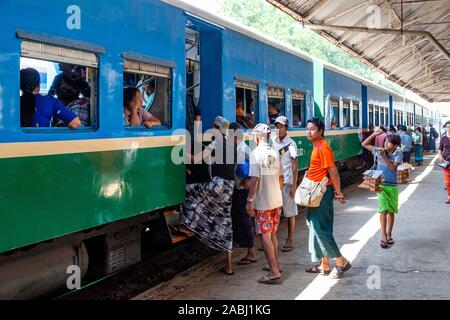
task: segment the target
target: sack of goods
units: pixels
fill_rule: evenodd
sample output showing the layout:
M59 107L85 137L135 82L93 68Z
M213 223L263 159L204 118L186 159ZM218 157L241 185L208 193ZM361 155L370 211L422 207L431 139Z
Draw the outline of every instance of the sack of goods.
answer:
M411 173L414 169L411 164L405 163L399 166L398 165L397 174L397 180L398 184L408 184L412 181L409 178Z
M367 189L372 192L381 192L382 190L380 186L382 179L383 172L379 170L368 170L363 173L363 181L359 186L360 188Z
M307 207L319 207L324 194L326 193L329 178L325 177L321 182L316 182L311 180L306 177L305 176L296 191L294 201L299 205Z

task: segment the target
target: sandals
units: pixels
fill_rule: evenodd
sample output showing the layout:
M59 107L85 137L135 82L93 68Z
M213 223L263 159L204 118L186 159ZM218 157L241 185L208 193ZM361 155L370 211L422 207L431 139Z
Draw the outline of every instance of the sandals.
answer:
M248 265L254 263L255 263L259 260L253 260L246 258L242 258L238 263L237 261L237 265Z
M395 241L391 238L387 240L387 244L390 245L394 245L395 243Z
M268 274L267 276L266 274L265 276L258 280L256 280L260 283L265 284L280 284L281 282L281 277L273 278L269 278Z
M318 273L322 275L329 275L331 272L331 270L328 270L324 271L321 267L320 269L320 265L315 265L315 266L308 268L305 271L308 273Z
M388 249L390 247L388 243L389 242L386 242L382 240L380 242L380 247L384 249Z
M330 279L341 279L345 272L349 270L352 266L349 261L346 265L345 267L337 266L336 266L330 274L330 276L329 274Z
M285 246L287 245L283 246L282 250L280 251L285 252L289 252L293 251L294 247L292 246Z
M235 273L233 270L231 273L226 271L225 267L223 267L219 270L222 274L223 273L226 275L230 276L235 274Z

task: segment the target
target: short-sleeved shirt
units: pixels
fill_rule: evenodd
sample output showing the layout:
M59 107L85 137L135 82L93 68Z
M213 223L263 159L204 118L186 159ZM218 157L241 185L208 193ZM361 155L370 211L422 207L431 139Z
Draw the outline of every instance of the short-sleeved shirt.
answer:
M377 136L376 135L375 142L375 146L380 148L384 148L385 141L387 137L387 133L383 133L381 134Z
M401 132L399 136L400 136L402 146L403 150L403 152L408 152L411 150L412 142L412 137L405 132Z
M152 117L152 114L141 107L140 106L137 110L137 112L139 119L139 125L142 126L143 126L146 121L150 121ZM131 113L131 112L129 109L125 108L123 110L123 120L124 126L129 126L129 120Z
M283 203L282 198L282 192L279 183L279 177L283 175L282 167L277 153L268 143L261 143L252 151L250 158L250 177L259 177L259 182L254 199L254 210L270 210L282 207Z
M445 161L450 161L450 137L446 135L443 135L441 138L440 142L439 149L442 153L443 157Z
M314 146L311 156L310 162L310 166L308 170L308 178L313 181L317 182L321 182L328 174L328 169L335 167L334 155L332 150L328 143L324 138ZM332 184L331 178L328 185Z
M282 141L278 136L273 140L273 144L275 149L280 157L283 171L284 184L292 185L293 183L292 160L297 159L297 147L295 142L287 135Z
M245 172L247 171L247 166L249 169L250 153L250 149L248 145L243 141L237 146L237 164L235 174L235 188L240 190L244 188L242 188L242 181L249 178L249 172Z
M381 170L383 173L383 179L382 183L387 185L394 186L398 185L397 178L397 170L390 170L381 154L381 148L375 147L371 150L374 156L377 164L377 170ZM396 149L393 154L387 154L388 160L393 163L396 162L401 165L403 158L402 150Z
M32 123L32 127L51 127L52 119L56 118L62 121L67 124L69 123L77 117L75 114L70 111L57 99L51 96L44 96L37 94L35 100L35 106L36 110L34 119Z

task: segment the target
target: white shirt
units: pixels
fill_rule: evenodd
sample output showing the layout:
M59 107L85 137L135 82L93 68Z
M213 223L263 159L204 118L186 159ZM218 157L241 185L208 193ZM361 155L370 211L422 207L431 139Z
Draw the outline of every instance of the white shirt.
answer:
M292 160L297 159L297 147L295 142L287 135L282 141L278 136L273 139L274 148L278 154L281 158L282 168L283 170L284 184L292 185L293 183Z
M282 194L279 183L279 177L283 175L282 167L277 152L266 143L261 143L252 151L250 158L250 176L260 178L254 199L254 209L259 210L270 210L282 207L283 204L282 199Z

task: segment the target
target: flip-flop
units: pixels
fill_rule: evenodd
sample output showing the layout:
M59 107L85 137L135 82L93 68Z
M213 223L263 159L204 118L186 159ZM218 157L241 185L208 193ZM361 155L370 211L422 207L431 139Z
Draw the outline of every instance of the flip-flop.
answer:
M254 263L258 262L256 261L258 260L253 260L246 258L242 258L238 263L237 261L237 265L248 265Z
M330 274L330 276L329 274L330 279L341 279L346 271L348 271L352 266L349 261L348 263L344 266L346 267L336 266Z
M329 275L331 272L331 270L328 270L324 271L321 267L320 269L320 265L315 265L315 266L308 268L305 271L308 273L318 273L322 275Z
M234 271L230 273L226 271L225 267L223 267L219 270L222 274L223 273L226 275L230 276L235 274Z
M281 277L274 278L270 278L266 275L257 281L260 283L265 284L280 284L281 282Z
M382 240L381 239L380 244L381 248L386 249L390 248L389 247L389 244L386 242Z
M291 246L285 246L287 245L283 246L283 247L281 251L284 252L288 252L293 251L293 248L295 247Z
M258 248L258 251L264 251L264 248L260 247L262 248Z
M391 238L392 239L388 239L387 242L388 245L394 245L395 243L395 241Z

